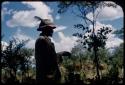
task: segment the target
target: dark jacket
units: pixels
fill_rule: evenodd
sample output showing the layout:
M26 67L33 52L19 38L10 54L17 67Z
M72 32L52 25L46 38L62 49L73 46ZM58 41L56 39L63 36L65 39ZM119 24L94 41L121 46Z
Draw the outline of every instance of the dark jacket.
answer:
M60 75L60 73L57 62L57 54L56 54L54 45L51 41L47 36L41 36L36 40L35 47L35 51L36 65L36 80L39 82L46 81L47 75L52 75L54 79L54 80L59 79Z

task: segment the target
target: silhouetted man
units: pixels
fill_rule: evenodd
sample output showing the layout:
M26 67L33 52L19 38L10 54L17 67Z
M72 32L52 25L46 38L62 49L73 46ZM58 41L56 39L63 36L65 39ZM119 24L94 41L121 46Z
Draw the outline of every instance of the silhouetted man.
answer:
M36 30L38 31L42 31L42 33L40 33L40 35L38 39L36 41L35 46L35 50L36 66L36 76L37 84L46 83L56 83L60 81L61 76L58 65L57 60L57 53L56 55L54 44L52 43L50 38L48 37L52 37L53 31L54 28L55 30L56 26L48 19L41 19L40 18L41 22L38 29ZM61 56L66 54L68 54L66 53L71 54L69 53L65 51L66 52L60 52L59 55L61 55Z

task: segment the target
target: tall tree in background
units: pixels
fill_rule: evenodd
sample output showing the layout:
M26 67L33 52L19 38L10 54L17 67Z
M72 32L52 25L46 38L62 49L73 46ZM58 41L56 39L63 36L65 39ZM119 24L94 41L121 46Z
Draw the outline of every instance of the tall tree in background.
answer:
M63 1L58 4L59 9L58 12L59 13L61 14L67 11L68 9L72 9L72 13L74 13L77 17L81 18L84 22L82 24L78 24L74 25L76 29L77 28L82 30L82 33L76 33L72 35L77 36L82 39L79 40L82 45L83 43L83 47L84 47L91 51L91 49L93 49L95 57L94 60L94 62L96 66L97 75L97 79L100 79L99 68L99 59L97 54L97 50L98 51L100 47L103 48L105 47L106 42L107 38L107 34L108 34L112 31L109 27L105 27L101 28L97 31L95 31L97 18L99 14L102 11L98 11L95 15L95 10L98 8L102 9L103 7L108 6L116 7L116 5L111 3L108 4L108 3L97 1L77 1L73 2L69 1ZM92 19L88 18L87 15L87 14L91 12L92 14ZM89 27L90 23L93 26L92 29L90 28ZM77 10L77 12L74 12L74 10ZM85 35L88 34L90 35Z

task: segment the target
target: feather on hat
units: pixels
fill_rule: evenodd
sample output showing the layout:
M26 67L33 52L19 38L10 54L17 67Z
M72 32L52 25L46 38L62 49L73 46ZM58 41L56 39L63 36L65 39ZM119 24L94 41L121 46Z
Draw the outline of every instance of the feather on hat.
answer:
M41 19L41 18L37 16L33 17L41 21L39 25L39 29L38 27L37 31L42 31L42 29L46 27L51 27L49 28L55 29L56 28L55 24L50 21L50 19Z

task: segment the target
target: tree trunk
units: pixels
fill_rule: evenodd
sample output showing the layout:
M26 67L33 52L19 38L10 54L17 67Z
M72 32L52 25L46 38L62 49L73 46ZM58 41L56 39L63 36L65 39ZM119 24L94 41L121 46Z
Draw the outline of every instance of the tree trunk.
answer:
M100 80L99 67L99 62L97 54L97 49L94 47L95 60L97 75L97 79Z
M97 79L100 80L99 67L99 65L97 53L98 49L97 51L98 47L97 45L96 47L96 43L95 38L96 40L95 33L95 24L96 24L94 19L95 17L94 10L95 12L94 5L93 8L93 12L92 10L93 14L93 24L92 22L93 28L93 32L94 44L94 49L95 61L97 74Z

